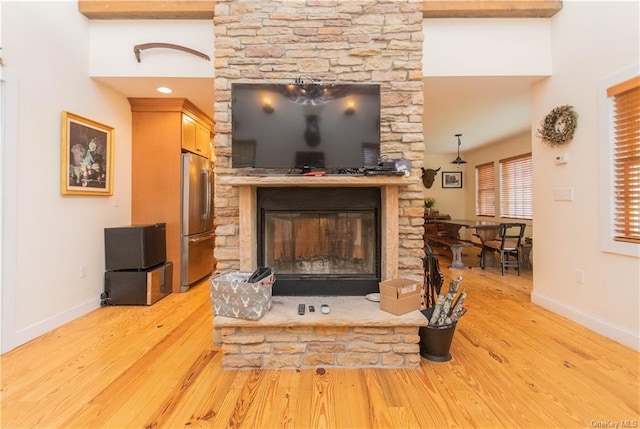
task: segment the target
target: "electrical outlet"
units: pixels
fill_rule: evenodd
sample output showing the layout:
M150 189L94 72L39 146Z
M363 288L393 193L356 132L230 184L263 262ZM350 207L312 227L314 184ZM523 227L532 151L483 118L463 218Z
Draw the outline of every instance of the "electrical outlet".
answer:
M576 282L581 285L584 284L585 278L584 270L580 269L577 269L575 274L576 276Z
M557 201L573 201L573 187L559 187L554 189L554 200Z
M85 278L87 275L87 269L86 265L81 265L79 270L80 278Z
M557 156L556 155L555 162L557 164L564 164L568 163L569 159L569 157L568 153L564 153Z

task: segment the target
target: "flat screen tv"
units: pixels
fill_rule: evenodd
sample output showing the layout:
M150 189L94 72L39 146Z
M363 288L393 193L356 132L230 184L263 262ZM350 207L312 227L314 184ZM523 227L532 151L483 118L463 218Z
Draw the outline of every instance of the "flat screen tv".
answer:
M378 165L380 150L380 84L305 84L237 83L232 85L232 168L295 169L355 169Z

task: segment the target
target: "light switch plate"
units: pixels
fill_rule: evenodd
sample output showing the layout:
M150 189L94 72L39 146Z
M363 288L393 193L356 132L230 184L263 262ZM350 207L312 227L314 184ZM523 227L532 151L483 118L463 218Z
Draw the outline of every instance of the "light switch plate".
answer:
M573 201L573 188L571 187L559 187L554 189L554 200L557 201Z

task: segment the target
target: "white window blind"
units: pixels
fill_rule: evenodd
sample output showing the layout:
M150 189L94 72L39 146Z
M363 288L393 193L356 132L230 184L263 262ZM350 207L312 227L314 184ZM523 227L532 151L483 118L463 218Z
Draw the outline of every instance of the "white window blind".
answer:
M476 216L495 216L495 167L493 162L476 166L475 170L476 176Z
M505 218L528 219L533 219L532 196L532 162L531 153L521 155L501 160L500 159L501 173L501 217Z
M612 99L613 110L612 115L613 129L612 142L614 146L613 159L613 177L614 211L613 216L614 240L635 243L640 243L640 77L636 77L607 88L607 97Z

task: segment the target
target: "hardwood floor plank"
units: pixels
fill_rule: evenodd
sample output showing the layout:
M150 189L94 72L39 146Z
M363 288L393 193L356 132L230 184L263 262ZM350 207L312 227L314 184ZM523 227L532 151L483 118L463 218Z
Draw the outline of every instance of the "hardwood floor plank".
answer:
M178 391L167 398L157 409L155 414L145 423L144 428L163 427L172 414L177 414L177 410L183 405L183 400L187 395L191 393L191 388L197 379L207 366L210 366L213 359L219 352L208 350L202 353L183 376L179 384Z
M311 406L312 413L311 416L311 427L324 428L333 428L337 427L336 416L334 411L335 407L335 387L330 376L325 372L317 372L313 370L306 371L314 371L313 375L314 387Z
M257 370L252 370L248 371L249 375L241 391L238 399L236 402L228 423L228 427L232 428L249 427L251 425L245 425L245 419L249 412L249 409L256 395L257 388L267 372L263 371Z
M336 428L448 428L562 428L593 427L594 422L610 421L618 423L640 421L640 354L531 303L531 270L518 276L511 270L501 277L499 269L449 269L447 260L440 261L447 280L461 273L467 294L468 313L459 321L451 348L452 360L442 363L422 359L419 369L328 369L321 375L315 369L234 371L222 370L220 349L212 343L211 306L207 281L186 293L169 295L152 306L118 306L101 308L1 356L2 380L0 427L9 429L32 427L71 428L295 428L327 427ZM476 264L478 255L467 249L463 258L467 264Z
M379 428L385 428L394 427L387 403L385 401L385 392L383 391L377 376L377 369L364 368L363 371L368 394L371 402L372 420L372 427Z
M312 413L310 405L313 400L313 388L314 384L313 379L313 374L311 370L300 370L300 381L298 393L295 397L295 402L296 417L294 420L294 428L299 428L303 429L311 427L311 415Z
M364 369L336 369L328 371L334 380L336 394L335 399L336 400L335 411L337 421L341 427L364 428L368 428L373 427L373 405L367 390Z

